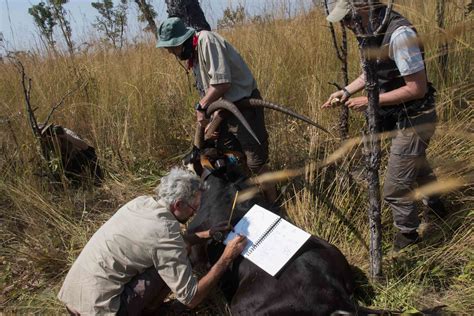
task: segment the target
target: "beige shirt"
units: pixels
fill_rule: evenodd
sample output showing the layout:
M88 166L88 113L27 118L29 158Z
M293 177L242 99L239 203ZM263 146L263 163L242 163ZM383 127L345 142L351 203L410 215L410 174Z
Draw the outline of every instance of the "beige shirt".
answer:
M181 236L179 224L172 214L165 206L163 202L148 196L141 196L131 201L119 209L91 238L75 261L66 277L57 298L82 315L101 314L115 314L120 308L120 296L126 283L149 267L155 266L159 275L182 303L187 304L191 301L197 290L197 278L193 275L191 266L186 253L184 241Z
M230 89L225 93L224 98L232 102L234 102L246 97L250 97L253 90L257 88L257 84L249 68L236 49L217 33L206 31L201 31L198 36L198 44L197 48L198 56L198 62L194 65L193 70L196 80L198 89L202 92L206 92L210 85L227 83L231 83Z

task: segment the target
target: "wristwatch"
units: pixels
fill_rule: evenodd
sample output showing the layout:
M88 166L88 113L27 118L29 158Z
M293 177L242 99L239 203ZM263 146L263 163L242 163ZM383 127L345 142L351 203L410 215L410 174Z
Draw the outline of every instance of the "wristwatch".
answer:
M204 109L198 101L195 105L195 110L197 111L204 112L206 111L205 107Z
M348 91L346 87L345 86L342 90L344 94L344 95L346 98L350 98L351 97L351 93Z

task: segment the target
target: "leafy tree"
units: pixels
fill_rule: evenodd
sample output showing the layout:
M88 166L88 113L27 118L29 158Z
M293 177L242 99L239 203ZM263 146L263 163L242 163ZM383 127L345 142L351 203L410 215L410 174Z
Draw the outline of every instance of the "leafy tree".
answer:
M70 0L49 0L50 7L50 11L52 14L53 18L56 22L59 27L67 45L68 49L71 54L74 52L74 44L71 38L72 32L69 21L66 19L67 13L63 6L65 4Z
M104 33L107 40L116 48L122 48L124 41L124 31L127 24L127 8L128 10L127 0L120 0L120 3L115 7L112 0L101 0L103 1L93 2L90 4L99 12L100 16L97 16L94 25L100 32Z
M71 30L70 24L66 17L67 15L66 11L63 6L69 0L49 0L46 2L42 1L38 4L33 6L28 10L29 14L33 16L35 23L40 31L41 37L45 40L49 47L55 49L56 42L53 37L54 29L57 25L58 26L64 38L69 51L72 54L74 50L74 44L71 38L72 31Z
M244 23L246 19L246 15L244 6L240 4L234 9L230 8L232 7L227 7L224 11L223 16L222 18L218 20L217 24L218 28L226 28L233 27L237 25L240 25Z
M152 5L146 0L134 0L138 7L140 12L138 18L140 22L146 22L149 24L148 25L145 29L145 31L149 31L153 33L156 39L158 37L157 26L155 22L155 17L156 19L157 14Z
M49 5L44 2L40 2L39 4L35 5L28 9L29 14L33 16L34 21L40 32L41 37L45 40L49 47L54 49L55 45L55 41L53 37L53 30L56 23L52 13Z

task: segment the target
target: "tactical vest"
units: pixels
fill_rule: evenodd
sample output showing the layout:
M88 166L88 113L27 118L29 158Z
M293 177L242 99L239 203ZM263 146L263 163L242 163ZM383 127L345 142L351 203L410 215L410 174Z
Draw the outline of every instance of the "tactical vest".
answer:
M406 85L403 77L400 73L394 60L389 58L389 47L391 36L399 27L406 26L417 32L411 23L401 15L395 11L391 11L387 25L382 34L378 36L377 41L383 56L377 60L377 69L378 81L380 89L380 93L388 92L399 88ZM380 107L379 112L381 119L383 130L390 130L394 129L397 123L428 109L434 107L434 94L436 90L433 88L431 83L428 83L428 92L423 98L396 105ZM385 15L386 7L380 9L379 14L380 22ZM422 54L423 62L425 63L423 46L420 42L419 46ZM425 73L426 71L426 63L425 65Z

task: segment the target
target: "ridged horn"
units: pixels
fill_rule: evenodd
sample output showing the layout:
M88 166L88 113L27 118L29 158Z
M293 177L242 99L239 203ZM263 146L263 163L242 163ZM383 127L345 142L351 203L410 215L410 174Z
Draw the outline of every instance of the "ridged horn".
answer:
M254 132L236 105L224 99L219 99L207 107L206 111L207 117L217 110L222 109L226 110L234 115L246 129L257 142L259 144L261 144ZM214 128L212 131L210 127L205 135L209 137L215 132L218 125L216 121L215 129L214 124L210 126Z
M205 141L211 138L213 133L217 130L223 121L225 117L226 116L221 113L223 112L219 112L218 115L214 115L213 119L212 120L209 124L207 132L204 135L204 141ZM223 113L227 113L229 112L225 112Z
M198 148L199 149L203 149L204 145L204 129L205 128L201 127L199 123L196 123L196 128L194 138L194 146Z
M318 128L326 133L331 134L329 131L309 118L303 115L297 113L281 105L275 104L271 102L259 99L255 99L251 98L252 99L246 99L239 102L239 105L243 107L263 107L275 110L283 113L303 121Z

